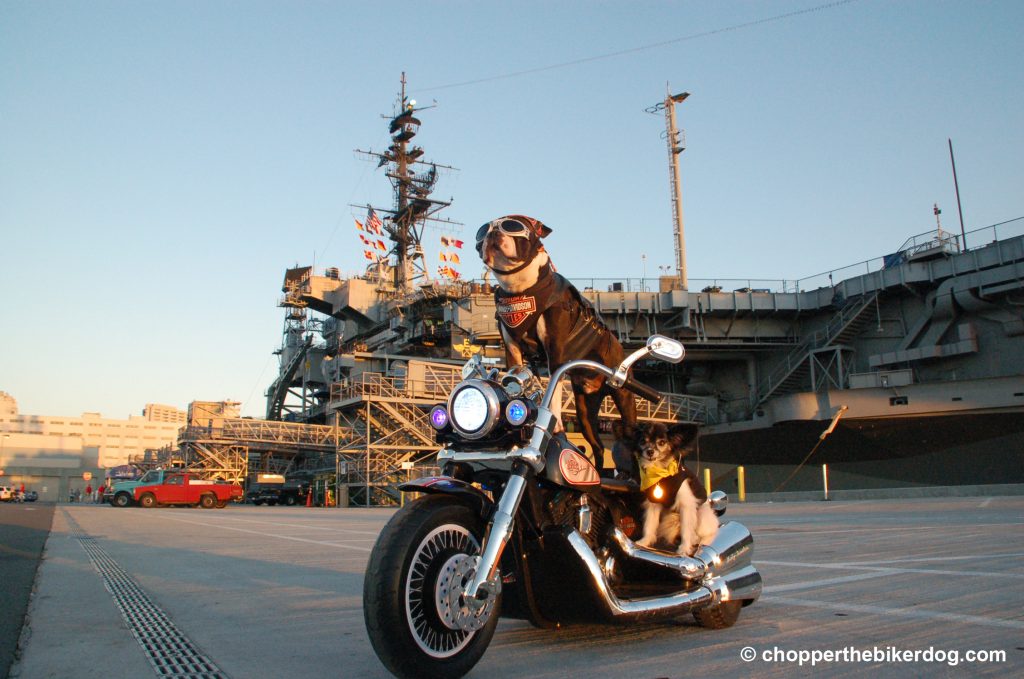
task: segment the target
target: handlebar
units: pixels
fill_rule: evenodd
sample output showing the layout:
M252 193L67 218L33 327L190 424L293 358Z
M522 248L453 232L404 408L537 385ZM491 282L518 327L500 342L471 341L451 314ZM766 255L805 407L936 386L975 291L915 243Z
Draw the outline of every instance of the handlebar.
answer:
M627 390L655 404L661 400L662 394L658 390L640 382L631 376L629 376L623 386Z
M574 360L565 364L555 371L551 378L548 388L542 400L542 407L549 408L557 390L557 386L568 371L580 368L587 368L600 373L611 379L616 373L610 368L597 362L588 360ZM629 376L623 385L623 387L649 401L656 403L661 400L662 395L659 391L640 382Z

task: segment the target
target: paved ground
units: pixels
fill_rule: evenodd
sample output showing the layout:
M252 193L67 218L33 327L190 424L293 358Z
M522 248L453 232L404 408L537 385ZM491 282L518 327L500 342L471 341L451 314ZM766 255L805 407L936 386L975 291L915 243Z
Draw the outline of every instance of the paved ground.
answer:
M6 676L13 660L27 607L30 593L42 552L48 536L53 515L53 505L42 503L15 503L5 502L0 504L0 604L0 676Z
M516 621L502 621L491 647L470 677L631 678L756 675L777 677L823 673L829 676L1024 676L1024 497L1003 497L733 505L726 516L746 523L756 536L755 560L765 576L765 594L730 630L706 631L690 622L620 628L585 625L548 633ZM166 613L177 634L193 643L195 652L234 679L293 676L382 678L388 676L372 652L363 626L361 600L363 572L373 540L392 512L387 510L231 507L224 510L172 509L145 510L81 505L58 507L27 620L30 636L13 677L155 677L140 643L131 635L94 561L119 591L126 586ZM810 654L849 648L883 655L866 661L821 660L811 669ZM931 661L901 662L892 658L893 651L930 653ZM1004 659L991 662L967 662L967 651L998 652ZM749 663L740 656L750 647L757 657Z

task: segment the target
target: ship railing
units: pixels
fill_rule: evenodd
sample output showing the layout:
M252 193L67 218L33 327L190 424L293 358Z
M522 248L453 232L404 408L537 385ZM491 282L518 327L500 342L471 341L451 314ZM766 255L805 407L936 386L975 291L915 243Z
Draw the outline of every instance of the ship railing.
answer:
M1004 240L1024 235L1024 216L968 231L963 235L942 231L943 236L937 239L937 233L935 229L913 236L906 241L900 249L893 253L795 280L792 288L784 291L795 292L810 290L833 286L841 281L896 266L908 260L913 253L932 248L941 248L950 253L960 253L979 249Z
M924 249L936 246L936 229L913 236L896 252L797 279L713 278L688 278L687 291L710 293L794 293L834 286L841 281L880 270L899 261L898 255L910 248ZM679 281L669 275L619 278L573 277L569 280L581 291L598 293L613 292L628 293L649 292L656 293L664 290L679 289ZM997 241L1024 235L1024 216L966 232L966 239L959 234L943 232L943 243L950 252L963 252L985 246ZM482 281L474 280L467 283L485 285Z

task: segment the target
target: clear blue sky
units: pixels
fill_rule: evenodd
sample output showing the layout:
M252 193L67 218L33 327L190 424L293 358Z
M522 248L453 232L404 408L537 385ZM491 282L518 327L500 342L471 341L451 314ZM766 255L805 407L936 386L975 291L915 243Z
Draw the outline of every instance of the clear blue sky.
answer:
M636 277L672 263L672 230L662 118L643 112L671 89L693 94L678 110L687 139L682 172L690 278L799 278L881 255L934 225L931 203L939 202L947 227L959 231L946 139L953 138L967 230L1024 215L1024 2L861 0L735 30L726 29L822 4L823 0L764 2L487 2L453 1L325 2L4 2L0 12L0 384L28 414L128 416L150 401L183 407L193 399L240 399L245 414L261 415L265 390L275 374L283 313L276 305L285 268L314 263L355 272L363 262L349 203L389 203L388 183L354 148L386 148L386 123L403 69L418 102L437 101L418 138L430 158L460 168L442 179L436 196L455 198L446 216L466 224L465 232L500 214L523 211L555 228L548 245L561 271L572 277ZM618 52L625 54L508 78L495 77ZM477 276L480 265L467 249L462 273Z

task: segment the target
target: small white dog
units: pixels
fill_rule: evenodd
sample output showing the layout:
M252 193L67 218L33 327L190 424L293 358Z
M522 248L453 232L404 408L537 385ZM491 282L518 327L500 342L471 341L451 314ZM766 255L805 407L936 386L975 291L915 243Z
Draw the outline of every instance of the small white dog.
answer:
M669 428L659 423L639 428L633 441L633 447L639 461L641 477L641 489L645 492L643 537L636 544L645 547L653 547L661 540L674 544L679 541L678 554L692 556L701 544L708 544L717 534L719 523L707 500L707 492L695 474L683 465L683 460L690 451L696 449L699 433L696 425L680 424Z

